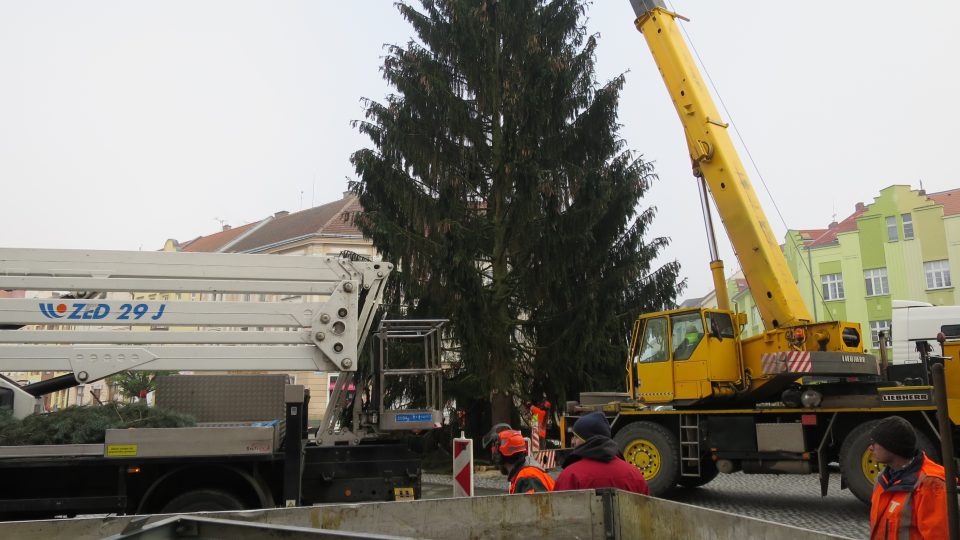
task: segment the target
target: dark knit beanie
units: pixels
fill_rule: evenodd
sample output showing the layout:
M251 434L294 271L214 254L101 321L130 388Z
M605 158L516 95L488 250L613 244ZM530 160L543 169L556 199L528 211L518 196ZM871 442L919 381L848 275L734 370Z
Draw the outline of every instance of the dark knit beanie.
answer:
M870 435L873 441L892 453L904 458L912 458L916 451L916 435L913 427L908 421L899 416L893 416L881 419L872 430Z
M584 440L597 435L601 435L610 438L611 432L609 424L602 412L592 412L580 418L574 423L573 430L574 434Z

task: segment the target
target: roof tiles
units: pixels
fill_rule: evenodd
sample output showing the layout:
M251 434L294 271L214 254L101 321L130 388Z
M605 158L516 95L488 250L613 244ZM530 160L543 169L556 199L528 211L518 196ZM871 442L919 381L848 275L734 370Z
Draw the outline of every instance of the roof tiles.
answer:
M943 205L944 216L960 214L960 188L941 192L928 194L927 197L937 203Z
M806 229L797 231L806 247L818 247L836 243L838 234L857 230L857 221L869 208L859 202L855 212L838 223L832 223L825 229ZM960 215L960 188L941 192L926 194L926 198L933 204L943 205L943 216Z
M348 193L343 199L294 213L284 215L280 213L257 222L251 223L207 236L201 236L185 244L181 249L187 251L213 252L220 250L229 244L228 252L252 252L305 237L316 236L362 237L362 233L354 223L354 218L362 209L356 196Z
M344 214L354 208L359 211L360 207L355 196L350 195L343 199L280 217L276 217L232 247L231 251L242 252L255 250L305 236L331 234L355 236L363 236L353 223L353 215L349 213L345 219Z
M227 230L205 236L201 236L185 243L181 248L182 251L189 252L216 252L253 227L260 222L256 222L245 225L231 228Z

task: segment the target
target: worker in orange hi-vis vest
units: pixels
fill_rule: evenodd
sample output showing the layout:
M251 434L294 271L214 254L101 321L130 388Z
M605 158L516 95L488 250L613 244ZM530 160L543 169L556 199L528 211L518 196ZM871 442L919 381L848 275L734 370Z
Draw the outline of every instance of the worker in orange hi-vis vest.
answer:
M925 453L917 448L917 439L913 426L905 419L898 416L890 416L878 422L870 434L872 441L870 448L876 460L887 466L878 477L871 503L871 539L923 540L946 539L948 535L945 474L943 467L930 460Z
M553 492L554 480L545 471L528 459L527 444L520 431L514 430L507 424L496 424L482 440L483 446L490 449L492 461L509 480L509 494L522 493Z
M530 427L531 425L531 440L534 451L538 450L545 445L546 435L546 427L548 416L548 411L551 405L549 401L543 401L542 408L529 402L527 404L529 408L531 416Z

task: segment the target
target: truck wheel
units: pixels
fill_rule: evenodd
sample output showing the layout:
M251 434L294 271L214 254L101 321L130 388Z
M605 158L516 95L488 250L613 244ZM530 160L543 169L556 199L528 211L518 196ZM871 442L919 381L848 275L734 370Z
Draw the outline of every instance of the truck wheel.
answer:
M183 513L194 512L240 510L245 509L245 505L233 495L225 491L213 489L199 489L184 493L172 499L161 509L160 513Z
M848 487L853 494L864 503L869 505L877 477L882 471L884 466L876 461L869 447L871 442L870 433L880 420L873 420L857 427L846 436L840 450L840 471ZM935 446L923 432L917 431L917 447L926 453L928 457L939 462L938 453Z
M673 434L659 424L642 421L629 424L620 429L614 437L620 448L625 460L639 468L647 483L651 496L660 496L676 485L679 471L679 446Z
M717 477L719 473L715 462L708 455L701 460L700 466L701 474L699 477L692 477L678 476L678 485L684 488L696 488L707 484Z

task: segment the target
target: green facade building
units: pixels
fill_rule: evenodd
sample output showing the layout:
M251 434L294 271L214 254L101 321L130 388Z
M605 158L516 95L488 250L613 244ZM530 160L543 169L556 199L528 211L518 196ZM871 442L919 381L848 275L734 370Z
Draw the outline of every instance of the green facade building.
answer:
M844 320L861 323L865 335L872 335L864 347L874 351L878 346L877 331L890 329L892 300L917 300L939 305L959 304L952 276L958 275L960 260L960 189L928 194L905 185L892 185L882 190L870 205L857 203L855 211L840 222L832 222L824 229L788 230L782 247L792 274L812 315L819 321ZM747 314L746 335L753 335L764 330L750 292L730 282L731 300L738 310Z

